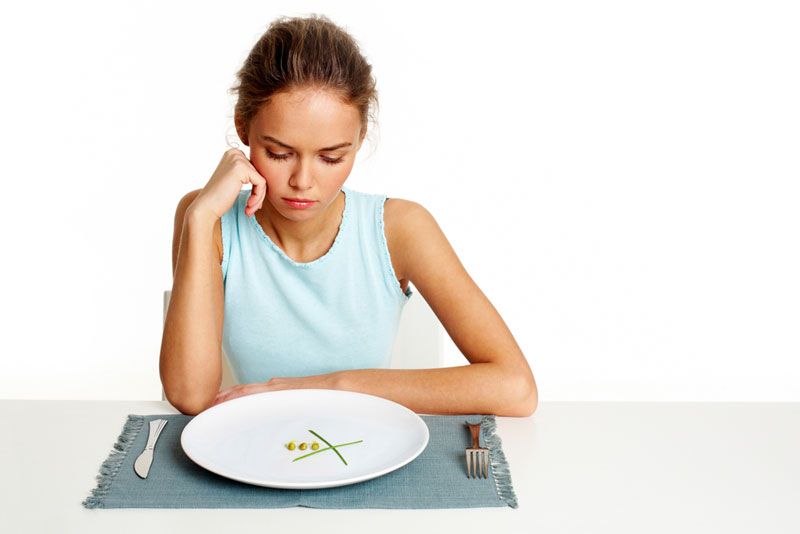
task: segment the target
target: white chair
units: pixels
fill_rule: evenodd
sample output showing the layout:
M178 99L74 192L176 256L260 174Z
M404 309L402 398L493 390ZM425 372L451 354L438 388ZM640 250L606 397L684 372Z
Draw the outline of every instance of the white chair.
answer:
M401 317L395 342L392 349L391 368L408 369L430 368L441 367L443 362L443 349L442 328L436 316L425 300L415 291L411 298L406 302ZM223 349L222 354L223 361L221 389L227 388L238 383L233 373L227 356ZM165 322L171 294L171 290L165 290L163 296L163 317ZM166 399L162 385L162 401Z

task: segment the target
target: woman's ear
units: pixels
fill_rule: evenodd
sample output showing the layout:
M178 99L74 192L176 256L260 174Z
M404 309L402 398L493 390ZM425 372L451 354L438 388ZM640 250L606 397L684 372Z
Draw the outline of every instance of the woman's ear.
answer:
M249 146L249 142L247 134L247 129L241 117L237 114L235 114L234 119L235 126L237 134L242 142L245 146Z

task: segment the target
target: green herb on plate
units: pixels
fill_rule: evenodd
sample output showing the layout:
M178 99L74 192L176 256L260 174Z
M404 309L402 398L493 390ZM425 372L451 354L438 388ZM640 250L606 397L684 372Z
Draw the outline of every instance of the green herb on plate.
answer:
M296 458L292 461L296 461L328 450L331 450L331 447L326 447L314 451ZM361 440L340 444L334 447L342 447L362 442L364 441L362 440Z
M340 458L344 463L346 465L348 464L347 463L336 447L334 446L324 438L317 433L312 430L309 429L309 432L313 434L315 436L320 439L327 445L334 450L334 451Z

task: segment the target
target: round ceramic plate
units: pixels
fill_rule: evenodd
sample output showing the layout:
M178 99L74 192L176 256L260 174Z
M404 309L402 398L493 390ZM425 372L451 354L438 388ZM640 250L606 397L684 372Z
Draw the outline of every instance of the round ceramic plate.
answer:
M260 486L293 489L325 488L351 484L378 477L402 467L413 460L426 448L429 438L429 428L418 415L404 406L380 397L348 391L317 389L297 389L258 393L236 398L214 406L194 417L185 427L181 436L181 446L190 459L205 469L231 479ZM285 445L291 441L309 443L307 450L289 450ZM309 445L316 440L320 445L320 452L296 461L297 457L313 452ZM319 438L313 435L311 429L337 448L346 463L332 450ZM344 446L337 446L359 440L363 441Z

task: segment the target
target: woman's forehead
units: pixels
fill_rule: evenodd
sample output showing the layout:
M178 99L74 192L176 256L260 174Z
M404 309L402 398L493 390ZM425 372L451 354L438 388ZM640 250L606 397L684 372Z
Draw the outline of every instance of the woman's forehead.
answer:
M307 148L316 150L345 142L353 142L360 132L361 123L358 111L354 106L346 104L330 92L324 91L298 93L281 93L276 95L260 109L253 122L254 133L259 136L269 136L295 148Z

